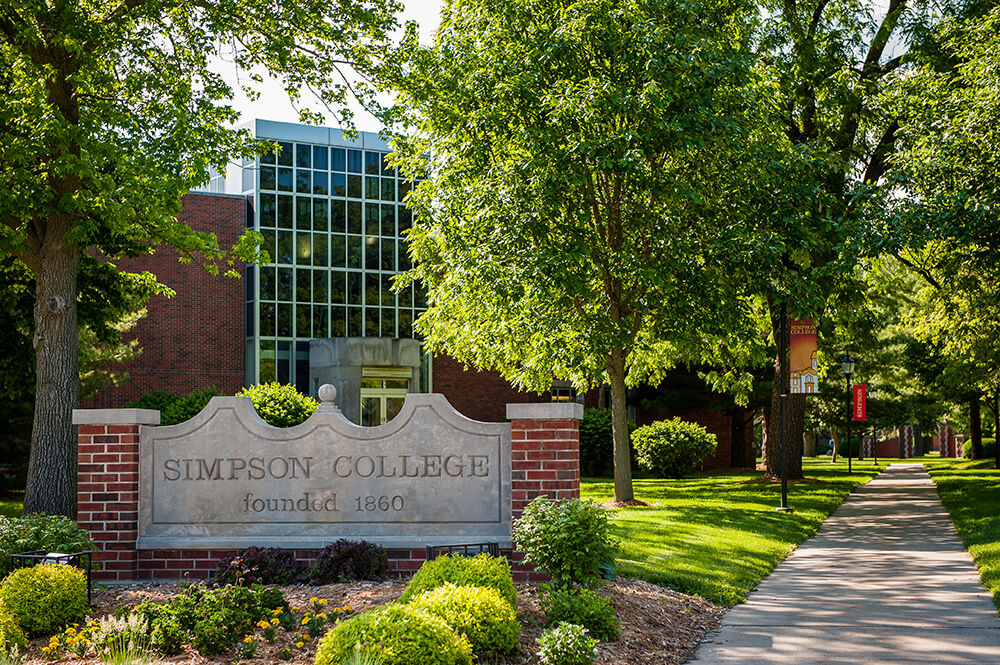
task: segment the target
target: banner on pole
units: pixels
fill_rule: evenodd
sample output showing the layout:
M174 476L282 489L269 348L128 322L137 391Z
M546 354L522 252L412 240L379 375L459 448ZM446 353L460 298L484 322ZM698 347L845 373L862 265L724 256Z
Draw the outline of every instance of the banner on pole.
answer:
M812 318L800 320L794 319L789 319L790 329L789 366L790 374L790 393L795 394L813 394L818 393L817 330Z
M864 384L853 385L853 395L852 406L853 420L858 421L866 421L866 392L867 386Z

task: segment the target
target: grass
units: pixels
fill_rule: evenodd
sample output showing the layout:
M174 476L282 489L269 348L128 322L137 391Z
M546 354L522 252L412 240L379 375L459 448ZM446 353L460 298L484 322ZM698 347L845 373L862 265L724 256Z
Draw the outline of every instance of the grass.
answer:
M24 491L15 492L0 493L0 516L9 517L20 517L23 511Z
M995 604L1000 610L1000 509L1000 470L994 468L994 460L967 460L941 459L925 464L935 484L942 502L950 514L958 532L979 570L983 586L991 593Z
M847 474L847 464L807 458L803 463L807 481L788 484L789 505L795 510L792 514L775 512L780 500L780 484L759 482L762 472L728 472L704 474L681 480L635 480L635 496L654 505L611 509L610 520L623 548L617 564L620 574L656 583L727 606L744 602L749 592L801 542L815 533L823 521L857 485L867 482L878 473L870 461L853 464L853 474ZM585 479L581 489L581 497L603 502L613 498L613 482L607 479ZM892 460L879 460L881 469Z

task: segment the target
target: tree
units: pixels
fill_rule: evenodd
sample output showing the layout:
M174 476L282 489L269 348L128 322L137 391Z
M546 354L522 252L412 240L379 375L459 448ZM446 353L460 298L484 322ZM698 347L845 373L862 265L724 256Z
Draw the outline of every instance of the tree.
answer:
M544 390L555 377L571 380L580 389L606 380L611 388L616 502L633 501L626 415L626 386L643 381L658 384L663 372L682 359L700 358L715 339L741 327L743 287L726 266L746 260L738 218L740 181L731 174L744 155L755 106L747 97L749 20L738 3L620 0L518 0L455 0L446 6L434 46L414 49L411 72L397 83L404 103L412 107L413 134L395 139L397 162L411 175L429 174L408 199L419 221L408 238L415 268L407 277L424 283L431 307L416 325L430 346L478 368L495 368L520 388Z
M249 0L181 2L121 0L105 3L64 0L11 0L0 8L0 78L5 93L0 102L0 252L19 258L35 280L32 347L37 380L25 512L75 514L75 439L70 417L79 395L77 311L81 262L91 249L109 257L139 254L166 243L216 269L229 258L254 258L254 238L248 235L228 253L211 234L196 232L177 220L180 196L192 187L207 181L210 167L222 170L230 158L249 158L264 149L245 132L228 128L239 118L228 103L234 92L210 66L211 59L232 61L250 95L262 69L281 78L294 100L304 88L314 90L335 109L353 92L368 97L372 90L366 83L352 84L344 77L350 66L363 76L373 76L388 59L386 33L395 26L392 0L362 2L319 0L307 3L261 3ZM319 117L306 111L305 120Z

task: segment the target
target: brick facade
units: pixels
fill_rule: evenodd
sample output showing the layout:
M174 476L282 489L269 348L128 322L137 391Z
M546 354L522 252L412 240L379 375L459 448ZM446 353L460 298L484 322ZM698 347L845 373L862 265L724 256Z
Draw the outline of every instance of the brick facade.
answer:
M219 549L141 550L137 548L139 511L139 441L140 427L159 423L159 412L133 409L74 410L74 424L78 425L78 525L89 532L100 550L93 558L101 567L94 574L95 579L108 582L208 578L220 561L236 551ZM579 497L579 420L583 410L578 404L513 404L507 413L512 418L512 512L515 520L531 500L540 495L558 499ZM388 552L390 572L397 575L410 575L422 565L426 555L424 549L395 549ZM531 567L520 563L522 554L509 551L505 552L514 564L514 577L521 581L543 579ZM296 550L297 557L307 562L316 556L316 550Z
M443 394L453 407L468 418L486 422L494 422L503 421L506 417L506 404L545 401L548 397L549 393L539 394L518 391L497 372L482 372L466 368L452 357L445 355L436 355L433 360L432 379L434 392Z
M136 360L124 366L130 379L120 388L110 388L83 402L86 408L117 408L153 390L162 390L184 396L194 390L215 385L225 394L233 395L244 386L245 328L245 281L208 273L196 259L189 263L179 263L177 252L165 247L151 255L132 260L124 258L115 263L124 271L149 271L177 293L173 298L154 296L147 305L148 314L131 333L143 350ZM182 198L183 207L179 219L198 231L211 231L217 235L220 246L230 248L246 228L246 200L241 196L193 193ZM242 273L243 265L238 262L232 269Z

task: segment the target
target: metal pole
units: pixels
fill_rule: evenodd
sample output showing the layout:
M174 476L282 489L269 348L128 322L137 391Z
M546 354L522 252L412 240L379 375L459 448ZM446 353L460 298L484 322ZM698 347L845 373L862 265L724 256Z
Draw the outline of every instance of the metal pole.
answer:
M874 466L878 466L877 451L877 441L875 435L875 428L876 427L872 426L872 435L871 439L873 447Z
M787 355L788 345L787 316L786 305L783 301L780 306L780 335L781 339L779 344L780 394L779 400L780 406L780 445L781 467L781 502L778 511L785 512L791 512L787 499L787 472L786 419L787 408L786 403L789 390L788 381L788 359Z
M848 413L847 426L846 424L847 435L846 439L847 441L849 468L849 473L852 472L852 465L853 453L851 450L850 432L851 434L851 422L853 415L853 410L852 393L850 375L846 375L848 395L847 399Z

